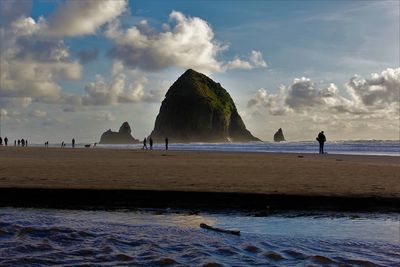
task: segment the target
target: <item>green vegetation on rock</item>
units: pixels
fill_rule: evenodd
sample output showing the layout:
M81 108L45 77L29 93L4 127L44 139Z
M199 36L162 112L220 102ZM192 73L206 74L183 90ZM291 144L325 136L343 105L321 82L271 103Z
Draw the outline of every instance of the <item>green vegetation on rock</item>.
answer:
M161 140L167 136L175 142L221 142L232 141L236 142L259 141L259 139L253 136L246 128L240 116L232 99L229 94L220 84L215 82L208 77L193 70L189 69L170 87L162 103L159 114L156 119L155 126L151 136L155 139Z

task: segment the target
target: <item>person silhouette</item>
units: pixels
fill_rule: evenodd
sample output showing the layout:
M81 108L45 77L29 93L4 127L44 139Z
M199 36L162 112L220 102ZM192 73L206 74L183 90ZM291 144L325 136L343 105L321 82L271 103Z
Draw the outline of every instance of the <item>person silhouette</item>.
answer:
M25 147L28 147L28 140L26 138L25 143Z
M149 140L150 150L154 149L153 148L153 140L150 136Z
M21 143L20 139L18 139L18 147L19 147Z
M72 148L75 148L75 139L73 137L72 142Z
M147 145L147 141L146 136L143 141L143 148L141 149L146 149L147 150L148 149Z
M25 145L25 140L23 139L21 139L21 146L24 147Z
M0 147L2 144L3 140L0 136Z
M165 137L165 150L168 150L168 144L169 142L168 137Z
M8 144L8 138L6 136L4 139L5 146L9 145Z
M326 136L324 135L324 131L321 131L318 135L316 139L319 143L319 154L323 154L325 153L324 150L324 144L326 141Z
M17 142L18 141L14 140L14 146L17 146Z

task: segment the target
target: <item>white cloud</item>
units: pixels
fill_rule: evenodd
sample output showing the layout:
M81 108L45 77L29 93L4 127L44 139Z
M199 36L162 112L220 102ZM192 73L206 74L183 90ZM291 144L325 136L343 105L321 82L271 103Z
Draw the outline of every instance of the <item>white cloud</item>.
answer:
M114 121L115 119L115 118L110 112L106 111L102 111L95 113L95 115L91 118L97 121Z
M5 107L16 108L25 108L31 105L32 101L32 98L30 97L19 97L15 98L2 98L0 101L0 105L4 105Z
M246 69L263 68L267 67L267 63L264 61L262 53L258 51L253 50L248 57L248 59L242 60L244 59L236 58L233 60L226 63L223 67L223 68L228 70L233 69Z
M2 117L6 117L8 115L8 111L6 109L2 108L0 108L0 114Z
M349 93L357 103L361 103L368 107L374 107L385 108L386 106L399 101L400 87L400 68L395 69L389 68L379 73L381 74L375 73L371 74L371 79L365 79L357 75L351 78L349 82L346 85L347 89Z
M5 24L6 28L0 28L2 46L0 51L1 55L0 61L1 77L0 96L8 98L29 98L35 102L56 103L65 103L76 106L80 100L73 96L69 96L64 93L58 83L62 80L80 80L82 73L82 65L77 61L71 60L69 49L65 44L62 38L66 36L75 36L95 33L99 27L113 20L126 10L127 0L111 0L91 1L69 1L59 7L50 17L49 21L42 17L36 21L30 17L26 17L24 12L16 12L20 15L10 16L10 22ZM97 50L79 54L81 61L85 63L97 57ZM2 7L11 9L11 2L7 1L2 3Z
M20 17L23 17L30 13L32 8L32 0L14 1L16 0L4 0L0 1L0 11L1 21L3 25L8 26L16 19Z
M233 60L228 62L225 66L226 69L252 69L253 67L249 62L238 58L237 58Z
M85 86L86 95L82 96L82 106L93 105L115 105L121 103L153 102L159 102L164 95L166 89L152 90L146 91L145 88L149 81L143 74L137 74L129 79L120 64L116 62L113 66L111 82L107 82L101 75L97 75L95 81L88 84ZM128 82L128 80L133 80L132 82Z
M248 61L237 58L227 63L218 60L217 57L219 53L229 48L221 44L214 38L214 33L210 25L203 19L196 17L189 17L180 12L172 11L169 17L175 24L170 25L163 24L164 32L158 32L150 27L146 21L141 21L138 26L132 27L124 31L120 29L118 23L111 24L106 33L106 36L114 41L116 45L109 53L110 56L122 61L124 65L134 68L139 68L150 71L155 71L174 66L184 68L192 68L206 73L218 71L223 71L227 69L249 69L257 67L266 67L266 63L262 58L261 52L257 51L252 51Z
M29 113L29 114L31 117L42 118L47 116L47 112L46 111L38 110L34 110Z
M127 7L127 0L99 0L79 1L73 0L75 1L69 1L59 7L51 16L49 20L49 26L47 34L55 36L76 36L90 34L94 34L102 25L115 19L125 11Z
M254 67L267 67L267 63L264 61L262 53L259 51L252 50L249 58L251 63L252 63Z
M1 31L2 39L0 66L1 68L1 77L0 96L5 97L13 97L30 98L35 101L49 102L53 102L61 97L61 89L57 82L60 80L77 80L81 78L82 66L76 61L71 61L68 47L59 39L50 39L41 35L42 31L46 30L47 25L42 17L37 21L31 18L24 17L20 17L12 23L10 27Z
M282 86L274 93L269 93L264 89L259 89L252 99L248 100L248 108L259 107L264 107L271 115L282 115L290 113L301 113L305 115L316 114L352 114L366 118L370 118L378 116L388 118L399 117L400 73L400 68L394 69L389 68L379 73L373 73L368 80L357 75L353 76L347 84L345 88L349 97L343 96L335 84L331 84L322 89L318 88L310 79L304 77L294 79L293 84L287 87Z

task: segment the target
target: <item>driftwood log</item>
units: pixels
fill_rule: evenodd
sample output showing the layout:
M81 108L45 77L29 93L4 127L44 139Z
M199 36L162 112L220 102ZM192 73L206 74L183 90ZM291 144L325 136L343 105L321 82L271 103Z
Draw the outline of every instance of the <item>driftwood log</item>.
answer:
M200 225L201 228L214 231L224 233L235 235L240 235L240 231L238 230L228 230L215 227L207 225L208 224L202 223Z

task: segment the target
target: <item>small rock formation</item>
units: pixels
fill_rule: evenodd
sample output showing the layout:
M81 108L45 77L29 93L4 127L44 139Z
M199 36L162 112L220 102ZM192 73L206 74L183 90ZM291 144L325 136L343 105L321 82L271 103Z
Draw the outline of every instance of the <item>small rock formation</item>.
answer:
M156 140L163 140L167 137L174 142L237 142L260 141L249 132L237 111L236 107L230 95L220 84L215 82L208 77L191 69L182 74L178 79L170 88L166 94L155 122L155 126L151 136Z
M274 135L274 141L277 142L285 141L285 139L283 133L282 128L279 128L277 132Z
M124 122L121 126L118 132L114 132L110 129L102 134L100 140L99 144L134 144L139 143L139 140L135 139L131 134L131 128L128 122Z

